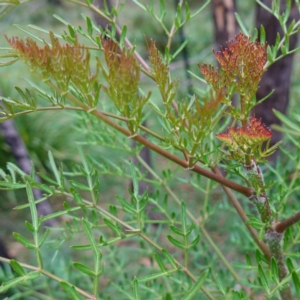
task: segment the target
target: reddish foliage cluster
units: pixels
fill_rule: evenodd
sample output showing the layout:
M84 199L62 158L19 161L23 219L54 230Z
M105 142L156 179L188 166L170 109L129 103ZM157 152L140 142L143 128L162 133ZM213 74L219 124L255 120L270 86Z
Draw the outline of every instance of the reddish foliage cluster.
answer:
M212 91L210 93L210 99L204 98L204 104L202 105L198 103L200 102L196 102L196 112L197 116L205 120L206 119L211 119L212 115L213 116L224 99L224 94L220 91L219 91L214 95Z
M118 45L113 41L109 39L102 39L102 44L108 72L106 70L100 63L100 68L109 86L103 86L103 89L114 103L116 107L121 113L124 116L128 119L127 125L132 134L136 134L140 122L142 118L142 109L144 104L148 101L150 94L143 96L138 93L140 74L140 66L131 52L126 49L120 49Z
M118 45L113 41L109 39L102 39L102 43L106 62L109 72L108 74L104 74L108 82L113 89L117 90L118 97L122 98L126 102L127 98L130 98L137 93L140 76L140 68L134 56L127 51L123 49L119 49ZM130 99L127 100L130 101Z
M150 45L148 45L149 54L149 58L152 68L151 74L153 78L157 84L161 94L164 102L167 106L167 109L176 95L177 89L179 82L178 80L171 80L169 73L169 67L167 63L164 63L160 56L160 54L156 46L155 41L151 40Z
M51 45L47 44L40 48L32 38L27 38L25 42L17 37L6 38L9 43L23 61L30 66L32 71L39 71L44 80L48 80L51 76L56 81L58 86L65 91L67 91L70 83L74 84L82 93L84 95L90 95L86 98L93 98L90 96L94 93L96 98L100 90L100 86L97 82L98 72L98 65L96 70L96 74L92 75L90 67L90 52L82 45L81 45L76 41L74 45L67 44L61 45L59 41L51 31L50 33ZM87 99L88 103L93 99Z
M207 81L213 86L215 90L221 89L225 87L229 88L234 82L235 86L235 90L242 95L249 94L251 95L256 92L260 80L263 74L267 55L265 47L258 42L251 42L248 37L241 33L236 36L236 40L228 42L227 48L223 49L220 51L214 51L214 54L221 67L221 70L205 64L200 67L200 69Z
M250 123L246 129L242 128L229 128L227 133L223 133L217 134L217 138L224 142L229 146L233 148L238 148L246 146L251 147L261 144L271 138L272 134L270 129L266 127L262 124L260 119L256 119L254 116L250 118Z

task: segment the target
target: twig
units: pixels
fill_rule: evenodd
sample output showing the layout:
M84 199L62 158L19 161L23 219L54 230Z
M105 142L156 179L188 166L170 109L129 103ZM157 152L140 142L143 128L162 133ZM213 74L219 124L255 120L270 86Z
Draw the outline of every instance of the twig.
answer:
M270 261L271 257L270 252L267 246L264 242L259 240L258 235L254 228L246 223L249 220L245 213L243 208L238 201L230 189L222 185L223 191L227 194L228 198L245 224L250 233L254 240L261 250L268 258ZM216 174L222 175L220 170L216 167L214 167L213 170Z
M294 224L299 221L300 221L300 212L299 212L285 220L275 224L274 229L279 233L283 233L286 229Z

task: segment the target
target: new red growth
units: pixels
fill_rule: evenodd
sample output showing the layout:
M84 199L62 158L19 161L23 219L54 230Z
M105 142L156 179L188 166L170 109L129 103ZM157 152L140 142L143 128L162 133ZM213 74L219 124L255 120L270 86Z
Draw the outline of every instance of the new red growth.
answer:
M236 40L227 43L227 48L223 49L221 47L221 51L213 51L216 58L220 65L221 70L207 64L203 64L200 69L207 81L212 85L215 90L223 89L224 87L229 88L234 84L235 86L235 90L242 95L253 95L256 91L260 80L264 71L264 67L267 58L266 47L258 42L251 42L247 36L241 33L236 36Z
M225 143L232 148L239 148L252 147L261 144L266 141L270 139L272 135L271 130L261 123L261 119L256 119L254 116L250 118L250 123L246 129L242 128L234 128L230 127L227 133L221 133L216 135L218 139Z

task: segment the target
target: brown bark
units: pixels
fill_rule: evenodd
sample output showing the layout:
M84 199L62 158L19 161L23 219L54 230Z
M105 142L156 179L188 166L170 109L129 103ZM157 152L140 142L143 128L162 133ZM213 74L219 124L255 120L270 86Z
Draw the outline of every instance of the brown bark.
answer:
M224 47L226 46L226 42L234 38L237 33L238 28L236 19L234 14L236 7L235 0L212 0L212 9L214 22L215 38L216 43L220 46Z
M258 100L262 99L274 89L275 91L268 99L254 109L254 113L257 118L262 118L263 122L268 126L275 124L281 125L281 122L276 117L271 109L275 109L286 115L286 113L289 100L291 76L294 55L288 55L271 66L264 74L260 83L260 87L256 95ZM279 32L282 38L283 32L277 19L267 11L257 4L256 21L256 27L258 28L262 25L264 26L266 33L266 38L269 45L274 45L275 43L277 32ZM295 4L293 3L289 19L288 20L288 24L294 19L299 20L299 13ZM281 140L282 134L276 131L273 131L272 142L274 144ZM290 39L290 50L295 48L298 40L298 35L293 35ZM272 0L263 0L261 1L269 7L271 7ZM284 11L286 1L281 1L282 11Z
M26 146L14 125L14 120L10 119L0 123L0 129L2 133L4 139L9 146L18 166L21 170L27 174L30 174L31 166L31 162ZM37 204L37 211L40 216L45 216L51 214L53 211L51 206L48 201L44 201ZM33 189L33 193L35 200L39 199L43 197L42 191L37 189ZM43 223L47 226L52 226L52 227L57 225L57 221L54 219L50 219ZM41 180L37 174L35 180L40 183Z

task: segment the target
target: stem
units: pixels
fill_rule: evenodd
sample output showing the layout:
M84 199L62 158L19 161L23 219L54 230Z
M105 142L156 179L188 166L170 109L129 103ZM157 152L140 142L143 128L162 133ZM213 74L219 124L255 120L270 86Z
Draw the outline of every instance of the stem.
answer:
M278 223L274 226L276 232L279 233L284 233L284 232L287 228L291 226L297 222L300 221L300 212L299 212L285 220Z
M224 191L227 195L229 200L236 210L240 217L243 221L254 240L261 250L268 258L270 261L271 257L270 252L267 246L264 242L259 240L258 235L255 229L251 226L245 223L250 219L246 216L246 215L244 210L230 189L222 185L222 187ZM220 170L216 167L214 167L213 170L216 174L218 174L222 175Z
M268 232L266 232L265 237L266 241L269 246L272 257L274 257L277 263L278 266L279 278L281 282L288 274L287 267L286 269L284 257L282 249L282 241L284 234L272 230ZM287 286L287 287L281 290L280 289L280 293L282 300L292 300L293 298L290 286Z
M121 133L126 136L131 138L150 149L171 161L185 168L185 169L189 168L189 163L186 161L172 154L141 136L139 135L132 136L131 132L113 121L104 115L101 111L95 110L91 111L89 107L77 99L76 97L69 93L63 95L68 98L71 102L85 110L91 114L102 120L102 121ZM248 187L243 186L225 178L212 172L200 167L196 164L191 171L202 175L223 185L241 193L242 194L248 197L253 196L253 189ZM50 81L45 82L54 90L60 94L64 93Z
M21 266L27 269L34 270L32 271L37 271L50 278L58 282L65 282L72 286L73 286L72 284L45 270L38 267L32 266L24 263L18 262ZM93 295L89 294L81 289L75 286L74 287L78 293L82 295L88 299L96 300L96 299ZM0 261L5 262L9 264L13 260L7 259L5 258L0 256Z
M175 19L174 19L171 29L168 35L168 40L167 45L166 47L170 50L171 45L173 37L176 32L176 30ZM181 8L183 4L183 0L180 0L178 4Z

